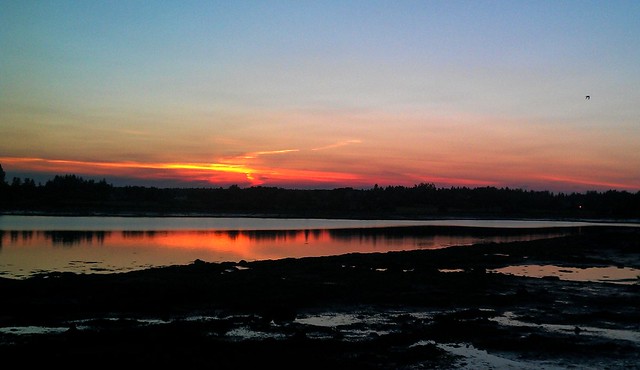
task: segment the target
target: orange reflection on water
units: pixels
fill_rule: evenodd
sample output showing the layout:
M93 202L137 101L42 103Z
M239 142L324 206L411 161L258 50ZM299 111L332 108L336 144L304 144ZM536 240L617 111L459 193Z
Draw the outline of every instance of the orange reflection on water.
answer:
M366 229L257 230L189 230L141 231L0 231L0 273L12 277L23 277L39 272L64 271L83 273L118 272L160 266L189 264L198 259L210 262L231 262L338 255L349 253L367 253L422 249L434 249L489 241L500 242L535 239L561 235L565 232L537 232L533 230L514 235L454 233L419 230L413 233L372 228Z
M113 236L109 242L125 247L138 245L144 243L152 244L155 248L200 250L212 254L228 256L232 262L244 259L252 260L308 256L311 248L314 255L333 254L340 253L340 247L331 242L331 238L327 231L318 230L316 231L173 231L151 232L123 232ZM216 257L214 261L220 261Z
M190 263L197 259L212 262L277 259L288 257L316 256L348 253L354 249L352 243L333 240L329 232L325 230L300 230L296 231L115 231L94 232L90 231L0 231L0 273L12 277L24 277L38 272L65 271L92 273L126 271L151 267ZM365 243L358 242L355 250L366 251L372 248Z

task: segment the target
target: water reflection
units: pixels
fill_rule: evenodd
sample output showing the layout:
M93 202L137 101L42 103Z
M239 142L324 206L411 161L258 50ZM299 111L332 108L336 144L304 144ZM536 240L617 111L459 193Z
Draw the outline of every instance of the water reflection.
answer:
M580 268L551 265L517 265L515 266L508 266L490 271L501 273L520 276L525 276L541 278L549 277L556 278L563 280L580 281L596 281L630 285L640 283L640 270L628 267L608 266Z
M103 244L106 237L111 234L111 232L99 231L98 232L92 231L46 231L43 233L45 240L50 240L53 245L71 246L78 245L91 245L94 241L98 244Z
M519 229L505 230L473 228L395 227L379 228L292 230L215 230L206 231L198 230L174 231L71 231L67 230L57 231L0 231L0 243L11 247L47 244L66 246L82 246L110 244L115 245L122 245L137 241L160 246L169 241L171 245L180 240L185 246L199 243L208 247L215 246L219 242L249 241L255 244L276 242L289 243L332 242L338 249L334 252L349 252L342 249L342 245L359 244L387 244L402 245L410 249L420 246L446 247L451 244L434 243L433 240L449 240L457 245L480 241L495 242L530 240L568 235L572 229Z
M10 277L25 277L38 272L59 271L69 271L79 273L92 273L126 271L144 268L177 264L187 264L197 259L212 262L276 259L334 255L356 252L363 253L442 248L454 245L467 245L482 242L522 241L566 235L571 232L577 232L575 228L526 229L454 228L423 226L419 227L391 227L369 228L283 230L171 230L149 231L18 231L0 232L0 274Z
M402 227L366 228L352 229L333 229L327 231L333 240L350 243L356 240L360 243L376 245L412 245L414 249L431 249L457 245L465 245L483 242L495 242L528 241L536 239L556 237L567 235L571 232L580 232L580 228L555 228L523 229L517 228L505 229L478 227L472 227L412 226Z

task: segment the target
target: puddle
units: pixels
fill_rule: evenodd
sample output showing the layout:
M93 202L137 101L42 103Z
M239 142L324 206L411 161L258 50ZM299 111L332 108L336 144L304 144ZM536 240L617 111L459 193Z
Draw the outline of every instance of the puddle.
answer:
M363 319L361 315L353 314L338 314L329 313L312 316L308 316L303 318L297 318L294 322L305 325L309 325L321 327L329 327L334 328L334 327L350 325L363 322Z
M22 326L20 327L0 327L0 333L5 334L23 335L44 334L57 334L66 332L70 327L54 327L32 326Z
M433 341L420 341L412 346L437 345L435 346L461 358L456 363L455 369L469 370L484 369L496 369L541 370L564 370L568 367L558 365L543 361L525 361L515 358L504 357L499 354L491 354L484 350L480 350L469 344L440 344ZM592 369L590 368L580 367L580 369Z
M610 329L585 326L579 326L580 331L578 335L593 336L615 340L624 340L640 344L640 332L632 330ZM490 320L494 321L504 326L532 327L541 328L547 331L567 334L568 333L575 333L576 325L546 324L533 324L517 320L516 316L511 312L507 312L502 316L490 318Z
M232 338L239 340L254 339L265 339L269 338L274 339L283 339L287 337L283 334L279 333L265 332L254 330L247 327L242 327L229 330L226 334L226 336Z
M607 266L609 267L591 267L585 268L565 267L553 265L514 265L488 271L504 274L539 278L546 277L556 277L562 280L586 282L603 282L632 285L640 283L640 269L625 267Z

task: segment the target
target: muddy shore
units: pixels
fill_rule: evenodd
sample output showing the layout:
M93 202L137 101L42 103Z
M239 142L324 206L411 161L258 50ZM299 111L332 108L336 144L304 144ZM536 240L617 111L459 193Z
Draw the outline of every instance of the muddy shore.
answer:
M281 368L408 369L501 367L524 368L640 369L640 280L623 283L567 281L552 277L537 278L513 276L492 272L496 268L522 264L554 265L575 268L607 266L640 268L640 228L608 227L585 227L575 235L527 242L495 243L441 249L233 263L212 263L196 260L192 264L113 274L89 274L53 273L20 280L0 278L0 359L28 366L178 366L182 368L252 368L270 366ZM471 352L485 357L464 357Z

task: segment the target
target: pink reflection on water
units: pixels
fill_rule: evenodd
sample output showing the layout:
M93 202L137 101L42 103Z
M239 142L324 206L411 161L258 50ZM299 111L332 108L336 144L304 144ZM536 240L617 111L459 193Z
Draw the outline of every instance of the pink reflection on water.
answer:
M259 231L239 230L178 230L156 231L4 231L0 232L0 275L18 279L40 272L108 273L133 270L151 267L188 264L197 259L209 262L246 261L337 255L356 252L368 253L423 249L436 249L456 245L469 245L482 242L498 242L519 241L553 237L567 234L567 232L529 232L511 235L490 234L486 235L469 232L419 232L377 231L370 229L351 230L312 229L308 230L263 230Z
M491 270L493 272L520 276L524 276L540 278L545 277L557 277L562 280L600 282L608 282L622 284L636 284L640 283L640 270L635 268L610 266L581 268L550 265L517 265Z

